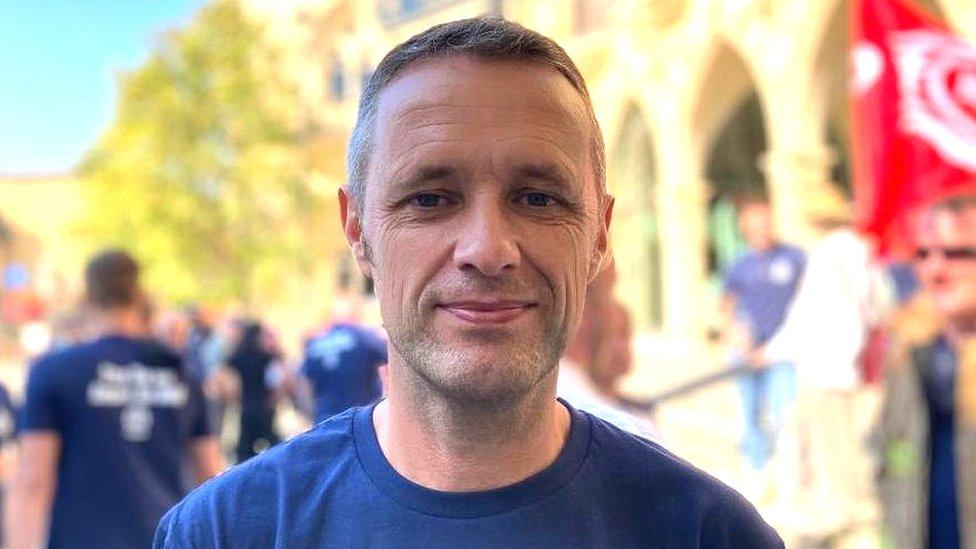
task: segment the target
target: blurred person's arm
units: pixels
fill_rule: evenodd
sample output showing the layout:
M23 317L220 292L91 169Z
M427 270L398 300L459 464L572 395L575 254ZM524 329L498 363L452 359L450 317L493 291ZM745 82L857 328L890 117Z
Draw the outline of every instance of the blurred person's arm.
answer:
M718 337L718 342L739 359L732 360L749 361L749 356L754 347L751 328L739 314L740 301L739 296L743 295L745 285L742 280L740 264L736 263L722 276L722 292L719 305L720 323Z
M721 297L720 310L721 327L718 340L720 344L744 358L748 357L753 348L752 337L749 327L738 319L736 313L738 302L736 298L732 293L727 292Z
M718 341L722 344L745 353L751 346L748 329L739 318L738 313L739 302L734 292L727 288L721 296L719 304L719 326Z
M187 409L194 412L189 451L190 460L194 470L196 480L199 485L208 479L221 473L225 467L218 437L215 431L216 427L210 415L211 411L207 403L203 389L199 383L190 382L190 405Z
M204 382L204 391L207 396L222 403L231 403L239 401L240 397L240 383L237 371L228 365L219 365L207 378Z
M225 466L218 439L214 436L207 436L194 439L191 449L191 459L195 474L197 484L201 484L207 480L219 474L224 470Z
M56 432L46 431L32 431L24 433L20 436L16 471L12 483L9 500L6 505L6 520L5 531L8 537L8 549L34 549L42 546L46 539L49 519L56 485L56 478L61 449L61 437Z
M278 348L271 354L274 358L265 373L265 384L271 392L271 397L274 402L286 401L298 406L296 402L297 385L302 377L301 370L303 363L287 360L283 352Z
M730 327L734 322L734 315L737 304L734 295L727 292L721 296L719 304L719 336L720 340L724 340L728 332Z
M311 381L301 371L295 378L293 386L293 395L296 408L313 421L315 420L315 410L313 390Z
M24 394L24 403L16 423L18 445L16 470L12 480L9 501L4 504L7 522L5 530L9 549L33 549L41 546L46 541L57 481L57 475L63 448L61 434L64 430L65 416L62 398L64 388L62 384L64 380L57 365L42 358L29 369Z

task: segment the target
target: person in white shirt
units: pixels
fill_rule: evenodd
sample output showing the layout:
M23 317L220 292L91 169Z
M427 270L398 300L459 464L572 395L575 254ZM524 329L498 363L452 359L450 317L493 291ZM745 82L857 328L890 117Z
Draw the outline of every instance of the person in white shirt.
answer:
M868 467L865 434L870 422L861 417L865 402L859 362L871 326L882 316L883 288L881 272L873 262L870 244L850 227L842 215L823 213L816 222L824 234L809 251L807 268L783 326L762 350L765 360L790 360L797 365L798 388L797 429L800 450L799 493L805 511L804 528L811 538L829 538L849 530L858 519L859 509L868 492Z
M613 294L616 277L615 265L611 263L587 288L586 301L579 330L567 347L560 361L557 383L557 395L576 407L603 419L627 431L645 438L659 441L659 434L651 421L628 412L618 400L617 382L633 368L633 356L631 350L633 332L628 311Z

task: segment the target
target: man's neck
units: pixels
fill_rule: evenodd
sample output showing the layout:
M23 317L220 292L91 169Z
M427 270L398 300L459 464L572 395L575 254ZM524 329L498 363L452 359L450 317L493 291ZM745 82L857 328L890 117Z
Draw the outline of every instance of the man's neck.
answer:
M420 394L394 379L387 399L375 407L373 420L380 446L388 461L403 476L420 485L434 490L458 492L484 491L514 484L542 470L554 462L564 445L569 433L570 419L568 410L555 399L555 369L551 374L537 385L527 397L509 406L477 407L464 408L428 393ZM404 375L405 365L392 365L391 378Z
M101 335L118 335L130 337L141 337L146 335L148 330L141 310L137 307L119 307L115 308L99 310L96 317L97 333Z
M774 239L767 242L753 243L749 245L750 250L757 254L761 254L766 253L774 249L777 245L777 241Z

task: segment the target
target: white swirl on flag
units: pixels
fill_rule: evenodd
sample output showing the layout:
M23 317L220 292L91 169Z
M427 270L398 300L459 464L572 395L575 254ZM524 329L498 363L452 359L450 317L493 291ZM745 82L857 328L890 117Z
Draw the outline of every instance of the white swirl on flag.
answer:
M872 89L884 73L884 57L879 47L874 43L867 41L860 41L851 52L851 62L852 70L851 79L855 95L863 95Z
M898 75L901 100L901 125L904 130L925 140L948 162L967 170L976 171L976 45L946 33L928 30L913 30L894 33L892 44Z

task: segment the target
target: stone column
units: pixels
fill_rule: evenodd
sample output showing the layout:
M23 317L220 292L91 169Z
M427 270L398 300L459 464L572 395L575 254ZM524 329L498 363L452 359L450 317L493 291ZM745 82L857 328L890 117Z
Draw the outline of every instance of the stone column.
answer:
M693 156L690 137L680 129L686 126L659 119L660 127L670 128L667 139L658 140L660 179L657 198L661 244L666 330L679 337L699 336L702 312L709 304L704 291L707 287L706 242L707 184L701 175L700 164Z

